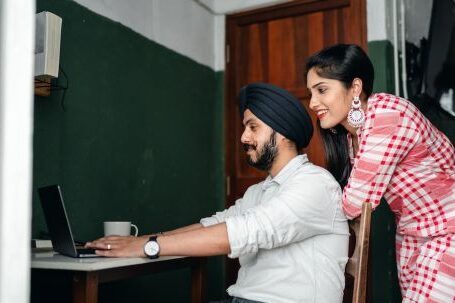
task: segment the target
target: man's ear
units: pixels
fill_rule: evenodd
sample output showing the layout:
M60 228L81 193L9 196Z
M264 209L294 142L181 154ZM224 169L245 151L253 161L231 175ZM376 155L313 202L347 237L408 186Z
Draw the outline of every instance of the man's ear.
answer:
M283 139L287 146L288 145L294 145L294 143L291 139L290 141L289 139L284 137Z
M286 141L287 145L288 146L290 147L288 148L294 149L298 152L299 151L295 142L291 140L287 139L286 138L287 142Z
M288 140L287 138L280 134L281 133L276 132L275 135L275 137L276 143L283 142L285 141L283 140Z
M295 143L291 140L278 133L277 134L276 140L278 144L278 142L282 142L282 145L288 147L295 147Z

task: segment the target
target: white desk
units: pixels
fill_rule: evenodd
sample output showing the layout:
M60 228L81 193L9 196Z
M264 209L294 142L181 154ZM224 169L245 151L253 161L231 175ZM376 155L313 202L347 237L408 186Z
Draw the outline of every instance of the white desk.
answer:
M206 258L181 257L177 256L173 257L160 257L159 259L137 258L73 258L64 256L50 252L40 252L38 253L32 253L31 267L33 271L38 272L44 271L50 273L61 271L67 271L72 273L72 293L73 303L96 303L98 300L98 285L102 283L130 278L137 276L170 270L188 267L191 269L191 303L198 303L205 302L205 270Z

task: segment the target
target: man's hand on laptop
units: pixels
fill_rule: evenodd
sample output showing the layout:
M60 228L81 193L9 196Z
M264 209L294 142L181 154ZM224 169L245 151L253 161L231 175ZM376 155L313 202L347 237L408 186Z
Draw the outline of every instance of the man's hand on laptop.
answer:
M96 254L107 257L145 257L144 249L144 245L148 240L150 236L133 237L135 236L107 236L109 237L104 237L85 244L85 247L95 249Z

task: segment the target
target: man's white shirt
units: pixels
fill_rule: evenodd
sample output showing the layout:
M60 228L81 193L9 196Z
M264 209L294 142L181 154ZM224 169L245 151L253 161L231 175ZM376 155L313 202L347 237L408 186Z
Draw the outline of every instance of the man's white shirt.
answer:
M228 256L233 259L238 257L241 266L236 283L228 288L228 293L232 296L269 303L312 302L323 303L342 302L345 278L344 271L348 256L349 231L346 218L341 208L341 190L335 179L324 169L309 162L306 155L299 155L290 161L274 178L268 177L262 182L249 187L244 196L228 209L200 221L202 225L207 226L225 222L227 229L231 252Z

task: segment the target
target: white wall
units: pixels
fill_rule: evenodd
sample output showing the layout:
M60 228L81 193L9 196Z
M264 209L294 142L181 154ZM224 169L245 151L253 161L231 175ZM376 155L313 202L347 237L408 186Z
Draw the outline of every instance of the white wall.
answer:
M388 6L386 2L391 2L387 0L367 0L367 37L368 41L383 40L391 40L390 35L390 30L388 26L389 21L387 17L388 12L387 11Z
M223 38L224 36L224 23L220 21L220 17L217 17L197 2L188 0L136 0L132 1L118 0L75 0L80 4L97 13L115 21L119 22L153 41L191 58L197 62L208 66L215 70L219 69L214 50L215 33L215 29L219 29L221 23L223 23Z

